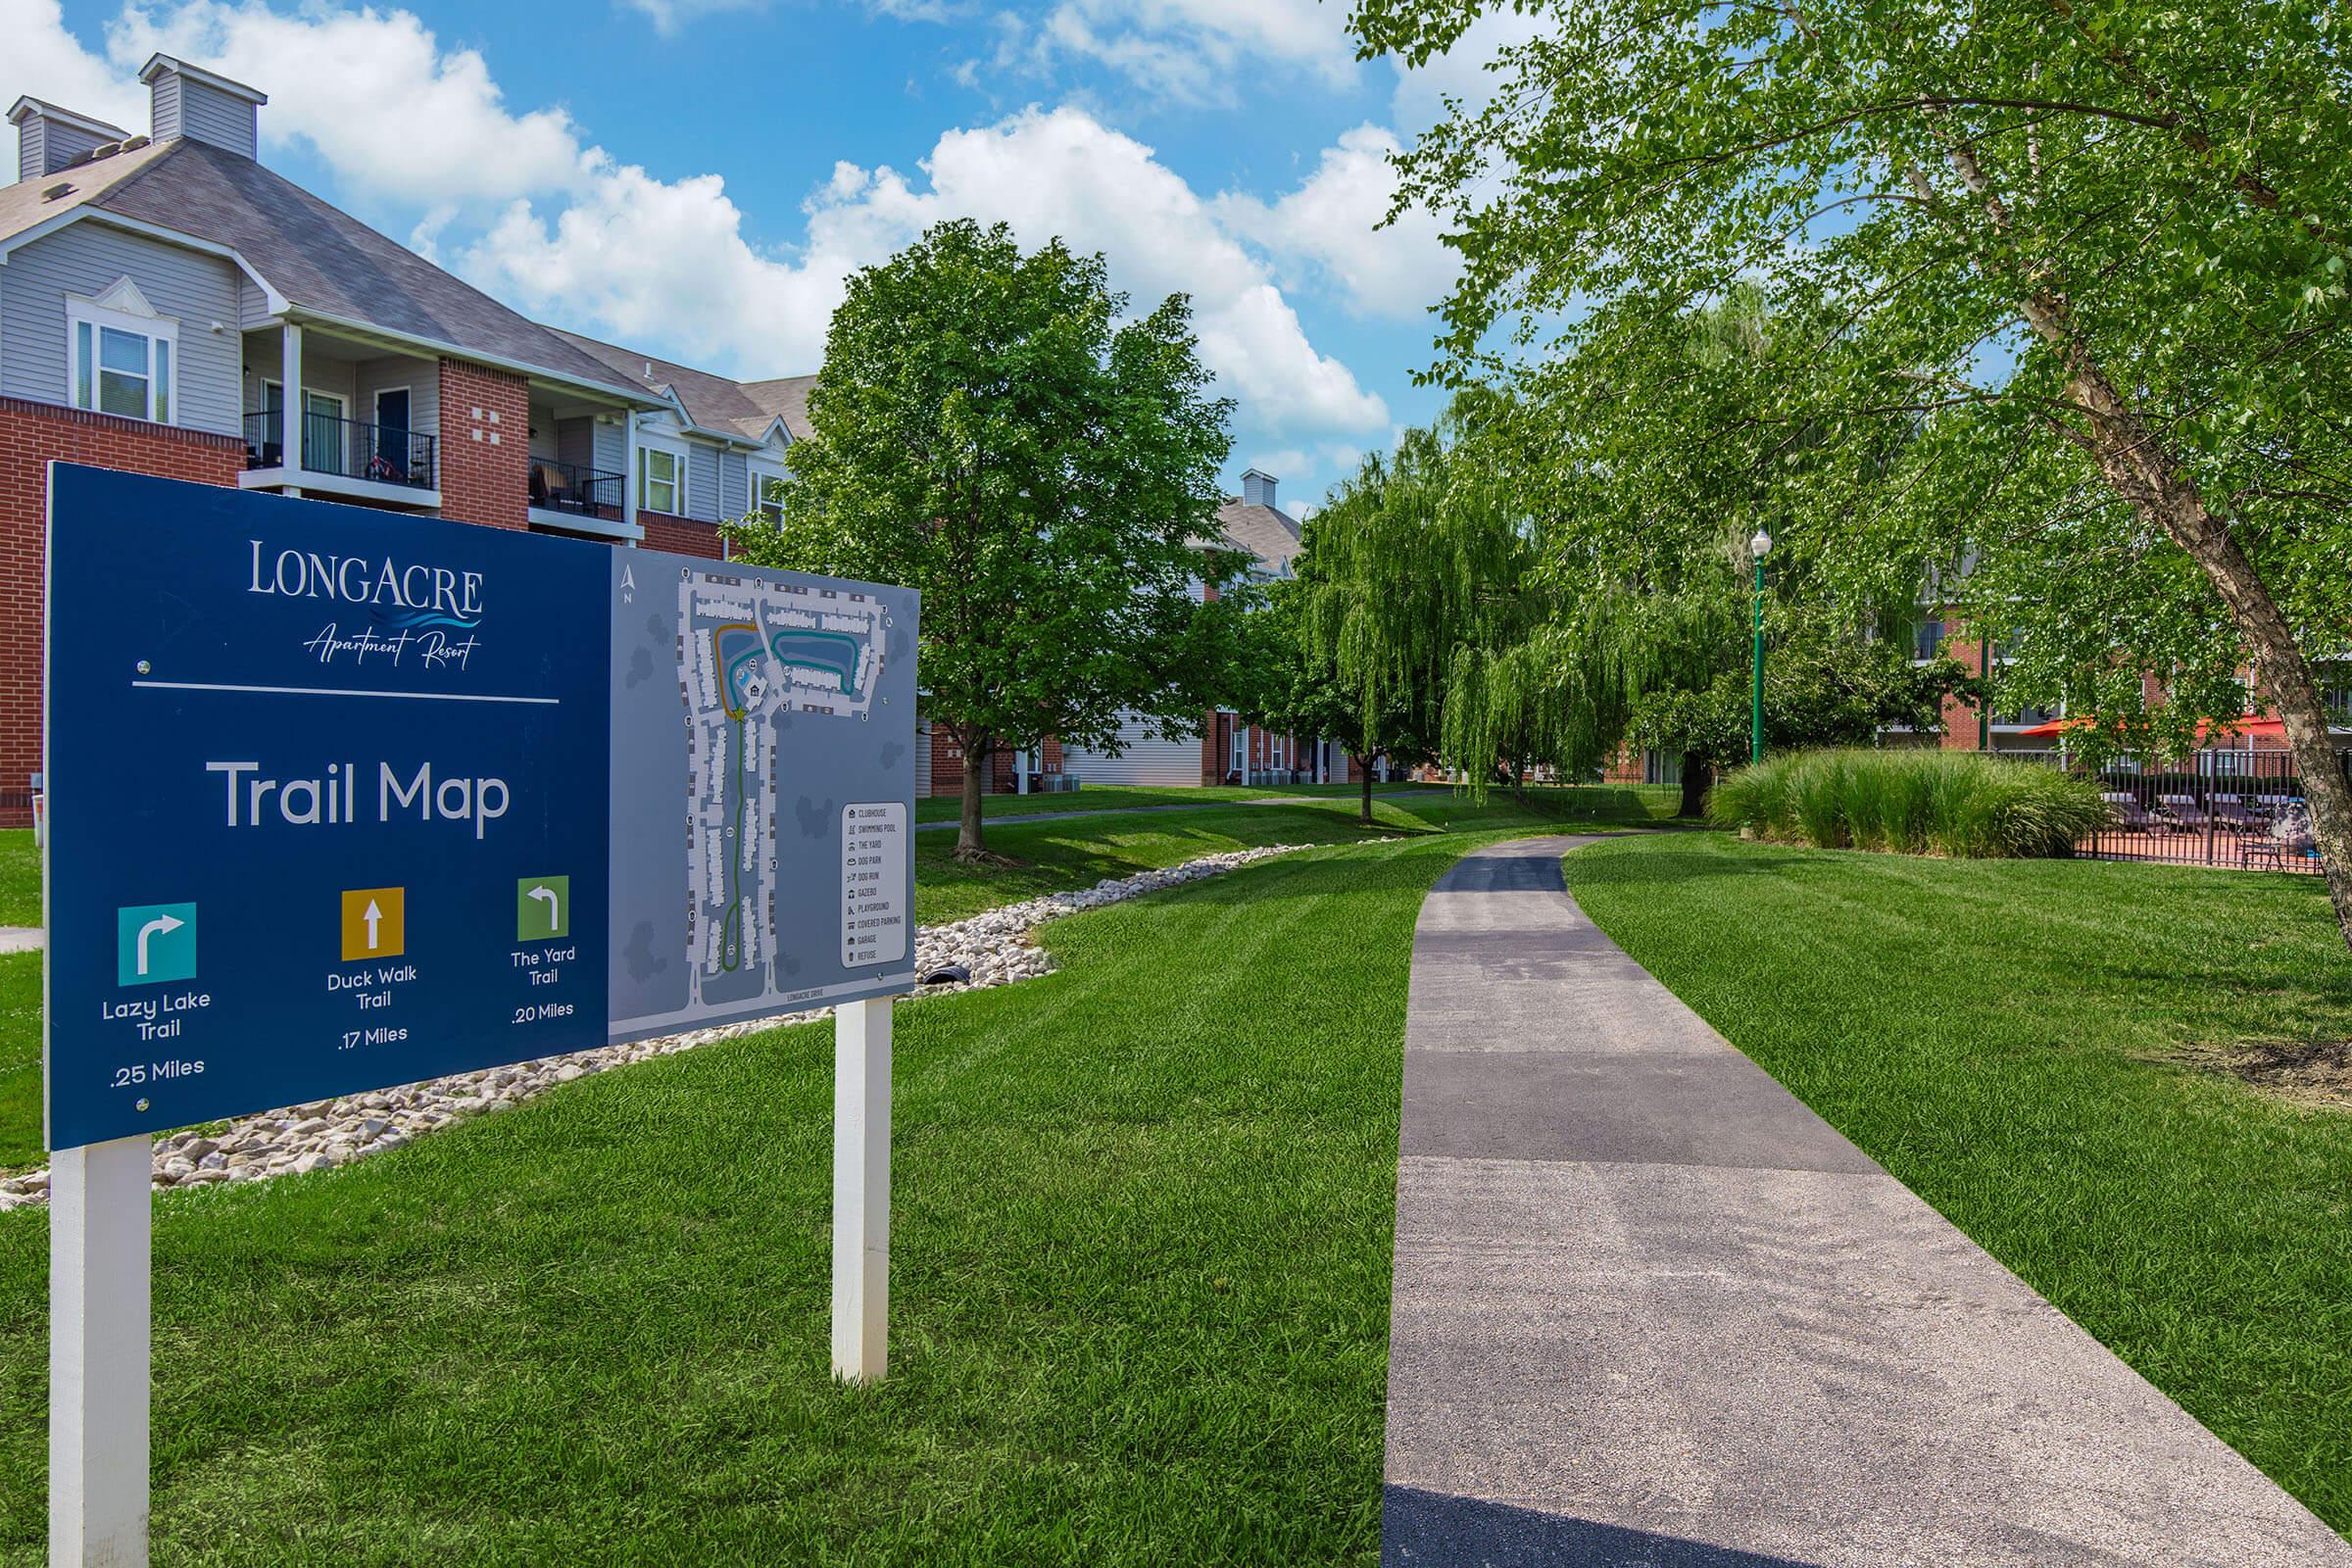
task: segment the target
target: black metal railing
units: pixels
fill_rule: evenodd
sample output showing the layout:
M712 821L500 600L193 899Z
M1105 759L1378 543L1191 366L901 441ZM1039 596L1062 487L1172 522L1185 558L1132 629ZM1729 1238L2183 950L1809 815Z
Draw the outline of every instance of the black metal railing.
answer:
M2095 780L2110 808L2110 822L2075 846L2077 855L2100 858L2311 872L2322 868L2294 757L2282 749L2215 749L2173 760L2117 757L2094 768L2061 751L2000 751L2000 757L2065 769ZM2352 752L2338 752L2337 766L2352 770Z
M379 425L315 413L298 416L301 441L299 463L288 463L285 441L285 414L281 411L264 411L246 415L243 423L248 467L259 469L295 467L312 472L427 490L436 487L437 440L433 435L389 425Z
M529 506L560 513L617 521L623 502L623 476L618 472L594 468L555 459L535 458L530 461Z

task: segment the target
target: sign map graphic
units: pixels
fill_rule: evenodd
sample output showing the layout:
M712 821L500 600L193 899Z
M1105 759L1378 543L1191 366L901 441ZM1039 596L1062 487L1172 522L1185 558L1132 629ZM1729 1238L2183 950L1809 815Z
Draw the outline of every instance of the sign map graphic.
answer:
M47 1102L50 1148L61 1149L688 1028L901 992L912 987L912 810L917 597L910 591L63 465L52 465L45 754L49 787Z

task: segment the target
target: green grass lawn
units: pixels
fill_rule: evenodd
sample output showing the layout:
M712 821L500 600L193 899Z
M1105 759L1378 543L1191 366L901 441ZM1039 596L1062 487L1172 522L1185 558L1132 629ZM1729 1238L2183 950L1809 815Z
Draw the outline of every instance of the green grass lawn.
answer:
M30 829L0 830L0 926L36 926L42 924L39 860Z
M28 1168L43 1163L41 1052L41 999L42 954L0 955L0 1171Z
M1292 858L1050 927L1061 970L1036 983L903 1006L897 1015L892 1379L869 1391L834 1388L827 1375L830 1042L823 1026L767 1033L598 1077L343 1171L161 1199L156 1206L155 1527L160 1564L584 1563L1328 1564L1376 1562L1402 1013L1412 926L1425 889L1466 844L1434 834ZM0 1215L0 1563L36 1563L43 1521L45 1251L38 1210Z
M1112 809L1306 797L1358 800L1361 786L1353 783L1264 787L1206 786L1202 787L1088 786L1062 794L993 795L982 798L984 819L1054 812ZM1531 790L1531 796L1591 800L1587 815L1643 814L1668 817L1679 803L1679 788L1650 786L1590 785ZM960 800L949 797L926 797L915 801L917 822L951 822L960 818ZM1422 795L1448 790L1444 784L1396 783L1375 785L1375 795Z
M1761 847L1713 834L1594 845L1566 858L1570 888L1603 929L1741 1049L1886 1167L2339 1531L2352 1530L2352 1110L2301 1108L2183 1063L2183 1054L2249 1041L2341 1041L2352 1032L2352 969L2318 879L2074 861L1958 861Z
M924 834L916 838L917 918L928 925L957 920L996 906L1241 848L1283 843L1328 844L1397 835L1490 830L1578 822L1619 823L1648 821L1659 808L1650 791L1593 788L1531 791L1523 805L1498 792L1482 804L1447 792L1376 800L1374 828L1359 826L1353 796L1280 806L1243 806L1212 800L1192 810L1024 823L1015 819L991 824L985 837L990 851L1022 862L1011 866L970 867L955 861L953 834Z
M1302 786L1282 789L1224 786L1171 787L1089 785L1072 792L983 796L983 817L996 818L1057 811L1112 809L1304 795L1334 788L1329 786ZM954 797L925 797L915 800L917 822L955 821L960 818L960 799ZM1375 789L1388 790L1414 786L1382 785Z
M1212 801L1197 811L1153 813L1123 821L1115 816L997 825L988 833L991 848L1021 862L1010 866L960 865L953 858L953 834L924 835L916 841L917 918L928 925L957 920L997 906L1239 848L1281 843L1332 844L1399 836L1541 826L1605 813L1600 819L1634 819L1647 809L1642 797L1596 791L1532 792L1524 808L1497 794L1482 806L1446 793L1377 804L1377 828L1357 826L1353 799L1283 807L1246 808ZM38 956L0 956L0 1171L25 1168L41 1162Z

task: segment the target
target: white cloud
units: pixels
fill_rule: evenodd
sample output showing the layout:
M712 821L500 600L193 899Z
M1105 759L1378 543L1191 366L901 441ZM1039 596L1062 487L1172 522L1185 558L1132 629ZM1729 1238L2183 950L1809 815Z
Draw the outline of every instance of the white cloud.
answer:
M1209 206L1146 147L1074 109L1030 110L984 128L951 130L941 136L914 178L885 166L869 171L843 162L808 203L808 243L789 256L759 253L741 237L741 217L715 177L662 183L630 167L601 168L589 189L552 219L518 202L466 257L466 270L485 286L536 309L587 312L621 335L653 335L759 373L814 364L829 314L854 269L884 259L932 223L956 216L1006 223L1031 248L1058 235L1078 250L1105 253L1115 281L1147 309L1171 291L1192 294L1203 360L1253 419L1278 430L1353 431L1385 424L1388 410L1343 364L1317 352L1268 270L1221 227Z
M672 36L687 24L709 15L759 8L765 0L621 0L625 7L645 15L662 36Z
M1405 319L1419 318L1451 287L1459 258L1442 243L1443 225L1426 209L1409 209L1393 226L1382 227L1395 193L1395 172L1388 160L1401 148L1393 131L1366 123L1344 133L1336 145L1324 150L1314 172L1298 187L1271 204L1243 193L1222 194L1215 205L1227 225L1284 261L1289 281L1325 283L1357 315Z
M443 50L434 32L411 12L314 8L283 16L262 4L192 0L169 9L126 9L108 30L108 53L126 74L157 50L203 64L270 94L261 121L266 145L307 139L336 171L379 199L439 204L491 200L571 184L580 177L582 151L576 128L561 107L512 114L481 54L471 49Z
M743 374L794 373L819 362L826 323L854 270L885 259L931 223L956 216L1007 222L1030 248L1055 236L1108 258L1113 280L1147 309L1171 291L1191 294L1203 359L1250 426L1273 434L1348 437L1389 423L1389 409L1339 361L1316 350L1268 264L1235 237L1210 204L1146 147L1077 109L1026 110L988 127L946 130L914 174L840 162L805 205L806 242L785 251L754 246L719 175L664 181L585 142L563 108L511 111L478 51L447 48L412 13L313 6L282 16L256 0L194 0L121 14L101 61L65 30L50 0L0 0L12 60L33 63L27 90L143 126L145 91L125 82L148 53L160 48L224 72L271 94L261 121L268 143L306 139L345 183L401 212L413 245L524 310Z
M1396 123L1411 132L1434 123L1444 117L1444 99L1449 95L1475 108L1486 105L1508 78L1487 69L1503 50L1530 41L1558 26L1550 18L1503 8L1479 15L1449 50L1415 69L1398 68L1392 112Z
M1345 7L1316 0L1059 0L1035 29L1032 61L1043 66L1057 57L1077 57L1105 65L1152 92L1186 101L1226 103L1240 96L1234 80L1243 68L1264 62L1306 72L1333 87L1347 87L1355 77L1354 46L1345 26Z
M147 128L148 91L84 48L64 26L58 0L0 0L0 39L5 39L8 79L0 84L0 101L12 102L21 91L76 112L91 115L135 132Z
M752 375L794 374L820 363L827 320L844 292L847 275L866 258L818 250L797 260L760 254L742 235L742 215L715 174L669 182L654 178L638 166L615 166L597 154L587 185L554 213L542 213L528 200L514 201L460 259L459 269L476 283L524 310L629 341L662 345L679 359Z

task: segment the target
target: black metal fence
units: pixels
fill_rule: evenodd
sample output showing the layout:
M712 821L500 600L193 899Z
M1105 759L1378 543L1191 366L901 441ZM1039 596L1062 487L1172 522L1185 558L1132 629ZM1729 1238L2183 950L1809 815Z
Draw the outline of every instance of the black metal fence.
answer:
M287 463L284 412L273 410L250 414L242 420L249 469L292 468L418 489L432 489L436 485L437 442L433 435L389 425L379 425L310 412L295 420L301 436L300 463Z
M2101 858L2317 873L2321 866L2299 773L2291 755L2281 750L2215 750L2174 760L2113 759L2094 768L2061 751L2002 751L2004 758L2065 769L2096 780L2112 810L2110 823L2077 845L2077 855ZM2337 766L2352 768L2352 752L2338 753Z
M529 504L535 508L609 520L618 520L623 501L623 475L551 458L533 458L529 482Z

